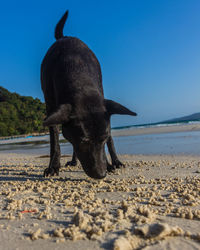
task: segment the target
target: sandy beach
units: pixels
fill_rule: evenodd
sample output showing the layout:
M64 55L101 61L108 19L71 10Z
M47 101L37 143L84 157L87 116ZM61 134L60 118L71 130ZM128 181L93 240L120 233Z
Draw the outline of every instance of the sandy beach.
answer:
M107 249L120 250L143 249L200 249L200 155L198 151L199 134L200 124L192 124L188 125L180 125L119 130L112 131L118 151L122 152L119 159L125 164L125 168L110 174L103 180L97 181L87 177L80 165L73 167L65 167L65 163L69 160L72 149L69 144L65 145L61 161L62 166L59 177L43 178L43 172L49 162L49 140L48 136L33 137L1 141L0 152L0 199L1 203L0 212L0 235L1 249L86 249ZM137 149L137 141L141 148L139 152L147 152L151 154L133 154ZM158 148L162 148L163 154L156 154ZM31 144L23 147L23 143L27 141ZM38 143L42 141L46 143L40 147ZM33 147L31 143L36 143ZM151 151L153 147L156 151ZM168 144L164 145L167 140ZM134 147L133 151L129 150Z
M193 123L195 124L172 125L168 126L164 125L159 127L158 126L146 127L135 127L128 129L113 129L111 133L113 134L111 135L115 137L124 136L129 136L140 135L153 134L172 133L181 132L185 132L200 131L200 123ZM47 135L42 135L40 136L30 136L12 139L12 140L5 139L1 139L0 141L0 145L10 144L24 142L30 142L45 141L49 141L49 136ZM64 139L62 135L61 134L60 139Z
M62 168L59 177L49 178L42 178L43 170L48 166L49 158L38 155L11 154L0 154L0 199L1 203L0 212L0 235L1 249L92 249L113 249L117 250L140 249L200 249L200 229L199 225L200 215L200 157L196 156L134 155L121 155L120 159L124 162L125 168L108 175L104 180L96 181L86 176L80 165L73 167L65 167L65 162L71 158L64 155L61 159Z

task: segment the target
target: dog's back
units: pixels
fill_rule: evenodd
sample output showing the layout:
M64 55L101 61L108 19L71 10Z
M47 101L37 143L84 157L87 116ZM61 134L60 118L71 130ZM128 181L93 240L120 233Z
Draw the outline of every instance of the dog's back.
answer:
M85 96L90 95L90 91L95 92L103 97L102 79L100 66L98 61L96 57L93 52L89 49L87 45L77 38L71 37L63 36L62 30L64 26L64 22L68 16L64 16L56 26L55 35L57 41L51 46L43 60L41 68L41 77L42 87L47 105L52 105L57 107L61 104L67 101L72 104L77 101L80 96Z

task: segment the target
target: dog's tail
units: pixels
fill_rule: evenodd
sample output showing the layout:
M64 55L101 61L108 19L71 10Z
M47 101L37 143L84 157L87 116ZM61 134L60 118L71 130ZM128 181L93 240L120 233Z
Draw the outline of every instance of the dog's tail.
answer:
M68 9L57 24L55 30L55 36L56 40L57 40L63 37L63 30L66 20L68 16Z

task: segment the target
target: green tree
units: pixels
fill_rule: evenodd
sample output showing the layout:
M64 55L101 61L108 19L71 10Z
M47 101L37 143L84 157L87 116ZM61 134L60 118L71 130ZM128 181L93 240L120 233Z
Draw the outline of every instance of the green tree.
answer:
M0 86L0 136L6 136L23 134L44 132L48 128L44 128L42 124L46 113L45 104L41 102L38 98L35 99L31 97L21 96L16 93L12 93Z

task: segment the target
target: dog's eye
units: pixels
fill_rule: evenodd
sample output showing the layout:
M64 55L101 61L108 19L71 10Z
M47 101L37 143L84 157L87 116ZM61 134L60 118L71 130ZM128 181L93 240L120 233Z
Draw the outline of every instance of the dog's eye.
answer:
M81 143L87 143L91 140L87 137L83 137L82 139L81 137Z

